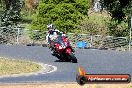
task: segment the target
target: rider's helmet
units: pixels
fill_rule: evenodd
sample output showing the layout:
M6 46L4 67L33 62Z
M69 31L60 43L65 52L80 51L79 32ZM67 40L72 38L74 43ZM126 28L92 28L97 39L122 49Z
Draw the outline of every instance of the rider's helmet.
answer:
M48 24L47 27L47 29L53 29L53 24Z
M54 31L54 27L53 24L48 24L47 27L49 33L50 33Z

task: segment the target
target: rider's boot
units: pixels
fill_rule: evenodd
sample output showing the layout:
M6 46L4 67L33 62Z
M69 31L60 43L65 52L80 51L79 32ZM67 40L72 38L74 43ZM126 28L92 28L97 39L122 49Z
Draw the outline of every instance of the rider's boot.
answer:
M55 55L55 51L52 47L51 52L51 53L54 57Z

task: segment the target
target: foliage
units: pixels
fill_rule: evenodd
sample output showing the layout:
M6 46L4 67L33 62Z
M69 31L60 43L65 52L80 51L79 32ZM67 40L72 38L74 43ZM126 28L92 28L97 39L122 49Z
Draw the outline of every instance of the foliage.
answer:
M89 1L91 0L42 0L39 4L38 9L37 7L37 12L33 17L32 26L31 24L31 29L37 29L42 30L46 29L46 25L49 23L51 23L55 25L59 30L62 30L66 32L70 32L71 30L75 30L79 24L79 23L82 18L82 16L87 15L87 11L89 7L88 2Z
M31 39L36 40L41 40L45 39L44 32L42 31L37 30L33 30L31 31L30 29L29 35Z
M123 10L126 15L126 16L131 15L132 15L132 1L128 3L123 9Z
M117 36L128 36L130 25L130 18L132 15L132 1L130 0L101 0L102 2L103 7L107 9L107 10L110 14L112 18L110 22L109 22L107 26L108 26L109 30L108 30L110 35Z
M21 3L19 0L14 0L12 1L8 0L10 1L5 0L6 9L5 9L4 13L1 17L1 22L2 22L1 26L8 26L14 24L12 23L17 23L20 19Z
M108 30L106 23L110 21L110 18L109 17L105 17L102 15L96 14L98 13L94 13L90 15L87 17L83 17L85 18L81 21L80 25L80 29L81 27L82 32L87 33L91 35L106 35L107 33L107 28Z
M4 0L4 2L2 4L6 6L2 7L3 9L4 7L1 17L0 21L1 19L0 27L1 25L0 32L0 33L2 37L0 38L6 39L6 42L12 43L10 42L14 40L12 39L15 39L17 32L16 34L16 29L14 29L14 26L18 26L17 25L21 18L20 16L21 6L22 3L18 0Z
M128 23L124 21L121 21L119 24L118 21L113 20L111 21L107 24L109 29L108 31L109 35L119 37L125 37L129 35Z
M28 17L29 20L31 16L35 11L35 8L36 10L39 2L39 0L24 0L24 2L23 7L21 12L25 14L21 14L24 16L25 19L27 17L25 15L29 16Z
M110 13L112 17L114 20L118 20L118 22L120 22L125 19L125 16L126 18L128 13L125 13L129 11L126 11L131 8L130 2L131 4L131 0L101 0L103 7L107 9ZM126 9L127 7L128 9ZM130 12L129 13L130 15Z

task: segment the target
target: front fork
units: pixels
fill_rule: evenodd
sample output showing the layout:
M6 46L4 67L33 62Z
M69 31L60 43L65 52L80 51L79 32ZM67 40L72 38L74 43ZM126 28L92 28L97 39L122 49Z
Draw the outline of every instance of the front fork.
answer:
M71 45L70 47L73 53L75 52L75 51Z

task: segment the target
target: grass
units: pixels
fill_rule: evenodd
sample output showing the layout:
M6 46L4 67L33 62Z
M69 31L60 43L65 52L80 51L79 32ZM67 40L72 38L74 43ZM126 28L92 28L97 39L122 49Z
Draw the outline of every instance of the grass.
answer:
M0 57L0 76L5 75L10 75L14 74L27 73L39 71L42 67L39 65L35 63L29 61L15 60L3 58Z

